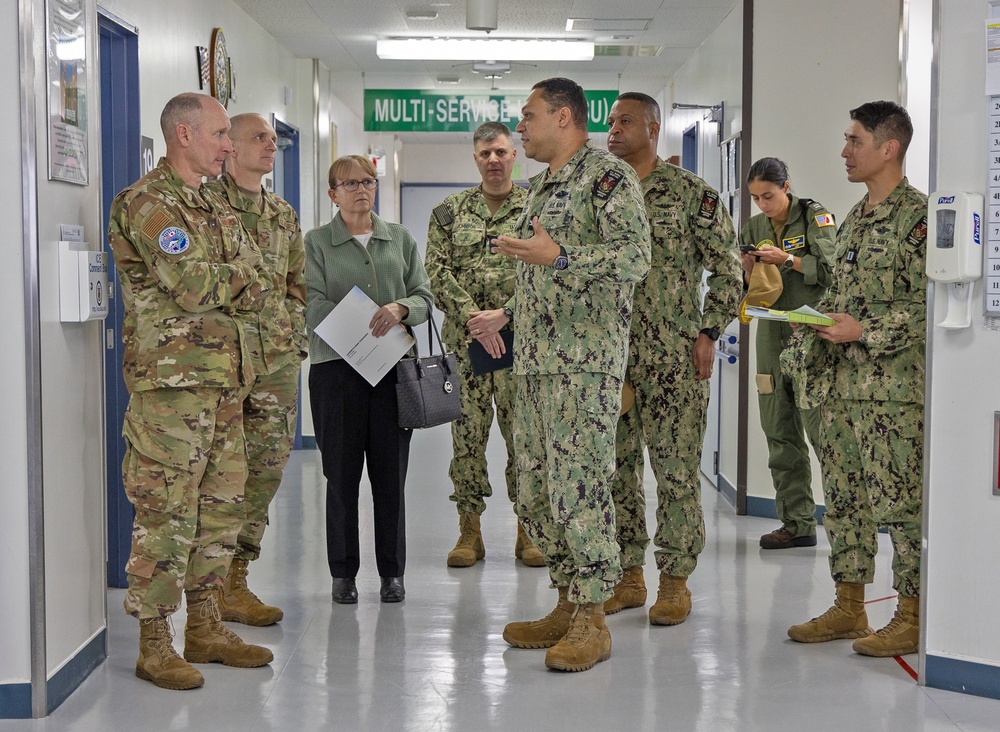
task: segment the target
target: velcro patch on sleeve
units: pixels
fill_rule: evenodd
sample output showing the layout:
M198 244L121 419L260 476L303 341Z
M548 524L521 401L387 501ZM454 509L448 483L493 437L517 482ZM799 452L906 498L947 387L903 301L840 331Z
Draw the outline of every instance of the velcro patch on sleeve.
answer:
M141 233L146 237L150 239L156 239L161 231L171 223L170 217L163 210L157 210L145 221L141 229Z
M719 202L719 195L715 191L707 190L704 194L699 207L698 218L708 221L713 221Z
M911 230L907 236L908 243L914 246L923 244L927 237L927 219L926 216L921 218Z
M596 181L594 185L593 193L595 197L604 200L608 199L611 194L624 177L624 173L617 170L610 170L605 173L603 177Z
M833 215L828 213L820 214L814 217L816 223L818 227L822 227L831 226L835 225L835 221Z

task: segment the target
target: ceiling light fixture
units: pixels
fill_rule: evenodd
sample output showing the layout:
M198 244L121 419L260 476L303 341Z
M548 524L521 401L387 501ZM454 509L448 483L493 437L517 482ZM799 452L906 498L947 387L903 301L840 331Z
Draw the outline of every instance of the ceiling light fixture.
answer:
M409 20L433 20L437 19L439 15L438 12L431 10L407 10L404 16Z
M472 63L472 71L489 79L496 79L500 78L505 74L511 72L511 63L508 61L480 61Z
M588 61L594 58L594 43L586 41L538 40L423 38L377 40L377 56L384 60L447 60L474 61L482 59L508 59L512 61Z
M470 30L476 30L489 32L497 29L498 25L498 8L499 0L467 0L466 5L466 27Z

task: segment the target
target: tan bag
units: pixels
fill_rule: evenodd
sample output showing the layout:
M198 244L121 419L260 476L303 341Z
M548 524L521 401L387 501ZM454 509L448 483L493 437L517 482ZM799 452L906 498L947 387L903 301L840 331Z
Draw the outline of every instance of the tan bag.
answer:
M783 290L783 284L781 272L776 265L756 262L751 273L747 292L740 307L739 318L742 323L749 323L751 319L745 313L746 307L771 307L781 295Z

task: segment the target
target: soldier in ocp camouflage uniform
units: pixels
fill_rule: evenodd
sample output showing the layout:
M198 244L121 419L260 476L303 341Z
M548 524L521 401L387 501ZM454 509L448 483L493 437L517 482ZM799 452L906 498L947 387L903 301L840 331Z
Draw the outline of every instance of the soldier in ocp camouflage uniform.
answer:
M788 636L802 643L855 637L854 651L870 656L891 656L916 652L919 639L919 614L924 372L926 301L925 251L927 230L927 198L902 176L903 158L913 133L908 113L894 102L870 102L852 111L843 152L849 181L865 183L869 192L850 212L839 230L834 285L819 309L837 321L835 326L813 326L803 332L800 343L782 354L782 368L801 384L812 383L812 390L802 392L805 406L821 403L821 459L826 508L824 524L831 546L830 566L837 593L835 604L820 617L788 629ZM878 525L887 526L894 547L893 586L899 594L897 609L889 625L872 634L864 607L864 585L873 581Z
M259 114L248 113L232 117L230 135L234 152L227 158L224 175L209 187L228 203L257 244L263 259L259 270L272 286L261 311L245 318L245 336L256 377L243 403L243 414L248 476L245 486L246 515L230 570L218 599L223 620L258 626L274 624L283 617L282 609L263 604L247 586L248 563L260 557L261 540L268 522L268 508L279 486L295 438L300 364L309 349L305 326L304 244L296 212L288 203L262 186L262 177L273 171L277 136L269 122Z
M555 609L541 621L508 623L502 636L511 646L548 649L545 665L558 670L583 671L610 657L611 637L604 623L603 605L621 576L615 533L615 510L609 487L614 471L614 430L620 408L634 285L649 272L649 233L636 176L629 166L590 144L587 133L588 108L582 89L569 79L552 79L536 84L527 99L518 128L526 154L550 167L533 181L517 239L503 235L495 240L497 252L519 260L515 296L509 304L515 321L514 368L520 379L514 422L518 485L518 513L528 533L542 552L560 597ZM470 329L494 332L509 319L501 310L479 315L469 322Z
M609 116L609 150L632 166L641 180L652 236L652 268L646 280L636 287L627 378L636 392L633 408L619 420L617 431L617 471L613 490L618 520L618 536L625 576L605 606L605 613L644 605L647 596L642 569L649 540L645 525L642 449L646 444L657 482L656 564L660 574L658 597L648 614L651 624L674 625L684 621L691 610L691 595L685 584L706 541L700 489L700 461L709 395L709 379L715 359L715 340L735 316L741 292L739 259L732 222L717 193L699 178L656 157L660 123L659 104L647 94L628 92L616 99ZM703 270L710 272L707 293L702 306L701 285Z
M188 689L203 685L203 676L187 662L217 662L240 667L259 667L273 660L269 649L245 644L221 623L214 595L225 579L244 515L243 485L246 475L241 403L245 390L254 377L245 340L243 317L263 307L270 284L257 275L262 256L233 213L200 182L203 176L217 177L230 147L226 110L206 95L182 94L169 101L160 117L168 152L153 171L118 195L111 207L109 234L125 307L123 372L131 395L123 430L127 448L122 468L125 490L135 509L132 550L126 567L129 587L124 602L126 611L140 619L140 652L135 675L167 689ZM173 650L167 618L179 608L182 590L186 595L188 611L183 660Z
M516 502L516 483L511 429L516 381L509 369L478 375L472 373L467 346L470 334L465 324L478 312L502 308L514 293L515 262L490 252L489 241L501 234L512 234L524 206L528 191L514 184L511 175L517 152L508 126L498 122L480 124L473 136L474 160L482 177L482 184L450 196L433 210L429 222L425 265L438 306L444 313L443 340L456 354L461 381L462 418L452 423L453 457L448 471L455 489L450 498L458 506L460 538L446 560L449 567L470 567L486 555L479 520L486 507L484 498L492 495L485 454L496 403L496 418L507 448L506 481L509 500ZM514 555L529 566L544 566L544 557L530 542L519 522ZM503 345L500 334L492 336Z

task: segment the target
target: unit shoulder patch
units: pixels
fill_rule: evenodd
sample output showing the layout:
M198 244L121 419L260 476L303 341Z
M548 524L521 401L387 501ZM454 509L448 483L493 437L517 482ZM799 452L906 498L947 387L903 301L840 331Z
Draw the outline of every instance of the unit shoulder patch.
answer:
M710 222L714 219L716 210L719 202L719 194L714 191L708 190L703 194L698 213L698 218Z
M171 255L176 255L185 252L190 246L190 239L187 233L182 229L175 227L167 227L161 231L158 237L159 248L165 253Z
M593 192L594 197L607 201L611 194L624 178L624 172L617 170L608 170L603 176L594 183Z

